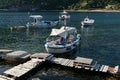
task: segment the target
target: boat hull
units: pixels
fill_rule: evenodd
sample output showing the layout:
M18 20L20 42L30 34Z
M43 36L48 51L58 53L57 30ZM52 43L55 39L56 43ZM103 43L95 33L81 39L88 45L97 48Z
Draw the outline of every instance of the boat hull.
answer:
M92 23L87 23L81 22L82 26L90 26L94 24Z
M93 19L89 19L88 17L84 19L85 20L81 22L82 26L88 26L93 25L94 21Z
M50 45L46 43L45 46L47 52L49 53L56 54L60 54L67 53L72 51L76 48L78 47L79 43L80 40L78 38L77 40L70 44L64 45Z
M37 24L27 23L26 26L29 27L33 27L46 28L51 28L57 25L58 23L58 21L53 21L55 22L50 22L50 24L46 23L41 23Z

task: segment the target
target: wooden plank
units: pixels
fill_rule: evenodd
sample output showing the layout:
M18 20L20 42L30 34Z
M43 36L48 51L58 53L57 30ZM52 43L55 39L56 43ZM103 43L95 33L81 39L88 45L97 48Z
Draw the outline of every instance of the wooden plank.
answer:
M73 67L73 63L74 61L72 59L69 65L71 67Z
M78 68L78 66L75 66L75 68Z
M66 66L68 66L69 59L66 59L65 67Z
M110 66L106 66L105 64L103 71L103 72L107 72L109 67Z
M63 65L64 65L64 67L67 61L67 59L65 59L63 63L60 64Z
M31 69L27 69L22 67L17 66L15 67L4 72L4 73L17 77L19 77L29 71Z
M6 77L8 76L0 75L0 80L12 80L12 78Z
M42 59L46 59L53 54L45 53L36 53L32 55L31 54L31 58L37 58Z
M66 60L62 58L61 58L60 64L61 62L61 64Z
M59 58L59 64L62 64L65 60L63 58Z
M94 59L85 58L81 57L77 57L75 60L75 62L80 63L87 64L91 64L93 60Z
M91 69L89 67L85 67L86 71L87 70Z
M67 64L65 65L69 67L69 65L71 61L72 60L68 60Z
M30 56L31 55L27 53L29 52L23 51L19 50L21 51L17 51L11 52L6 54L6 59L9 61L14 61L12 62L16 61L15 62L17 61L18 62L22 60L28 59Z
M34 68L40 63L43 61L39 59L33 59L23 64L21 64L10 69L5 71L4 73L7 74L17 77L19 77L23 75Z
M67 64L68 68L71 62L71 60L69 60L69 62Z
M89 69L92 71L95 69L93 68Z
M77 68L81 69L82 67L81 66L77 66Z
M58 58L59 60L58 59L60 66L64 61L64 59L62 58Z
M71 61L69 58L67 65L69 68L69 65Z
M104 67L104 65L102 65L99 71L101 71L101 73Z
M61 64L62 65L64 65L66 61L64 58L63 61Z

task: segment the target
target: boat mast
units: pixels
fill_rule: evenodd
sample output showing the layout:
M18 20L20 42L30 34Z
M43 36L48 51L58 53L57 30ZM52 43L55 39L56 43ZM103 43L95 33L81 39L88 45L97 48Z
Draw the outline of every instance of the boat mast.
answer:
M67 23L67 16L66 18L67 14L65 13L67 13L64 9L63 14L65 15L64 18L64 25L66 29Z
M64 26L66 27L67 20L68 19L64 18Z
M66 29L67 25L67 19L68 18L64 17L64 23L65 35L65 41L67 38L68 33Z
M30 12L28 10L27 16L28 14L28 20L27 24L26 25L28 29L29 27L30 22L29 21L30 21L30 17L29 16L30 16Z

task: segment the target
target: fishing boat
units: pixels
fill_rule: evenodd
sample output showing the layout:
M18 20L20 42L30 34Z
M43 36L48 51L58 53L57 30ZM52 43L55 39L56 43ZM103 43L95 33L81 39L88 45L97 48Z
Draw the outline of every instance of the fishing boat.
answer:
M59 29L52 29L50 36L46 39L45 47L47 52L50 53L55 54L59 54L71 52L72 50L76 49L79 44L79 43L81 39L80 34L77 33L77 29L74 27L63 26Z
M93 25L94 21L93 19L88 18L88 15L85 19L84 17L84 21L81 22L82 26L88 26Z
M52 21L42 20L43 16L39 15L32 15L29 17L34 19L34 21L30 23L29 21L26 25L28 27L35 27L48 28L56 26L58 23L58 21Z
M67 13L64 9L64 11L60 13L59 18L59 20L70 19L70 15L68 13L68 11Z

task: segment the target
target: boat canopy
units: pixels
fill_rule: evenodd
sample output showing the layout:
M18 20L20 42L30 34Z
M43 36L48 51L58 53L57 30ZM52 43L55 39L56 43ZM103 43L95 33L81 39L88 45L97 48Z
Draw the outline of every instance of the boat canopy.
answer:
M70 33L77 32L76 28L74 27L63 26L59 29L61 30L65 30L69 32Z
M43 18L43 16L39 15L32 15L29 17L34 18L36 19L37 18Z
M64 37L65 39L65 34L66 36L65 31L65 30L56 29L52 29L52 31L50 35L51 36L57 36Z
M52 29L52 31L50 35L51 36L59 36L65 38L67 38L65 37L69 34L67 33L72 33L76 32L76 28L72 27L63 27L65 26L61 27L60 29Z

